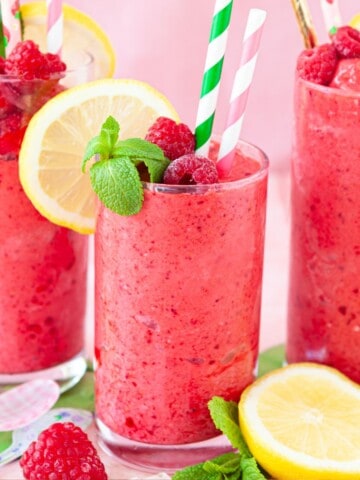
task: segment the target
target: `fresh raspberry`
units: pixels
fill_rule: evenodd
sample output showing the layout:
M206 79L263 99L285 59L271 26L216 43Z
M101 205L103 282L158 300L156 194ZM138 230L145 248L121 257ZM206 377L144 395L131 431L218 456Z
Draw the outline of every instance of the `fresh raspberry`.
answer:
M25 40L27 41L20 42L16 45L5 62L5 73L19 77L25 80L43 79L46 80L64 71L66 67L57 55L41 53L38 46L32 40Z
M157 145L163 150L165 155L170 161L189 153L193 153L195 148L195 138L188 126L182 123L178 124L171 119L164 117L159 117L149 129L145 139L148 141Z
M338 61L335 47L331 44L325 44L309 49L304 50L299 56L297 62L297 72L300 78L322 85L328 85L331 81L334 75Z
M360 58L354 58L350 59L344 59L340 60L333 79L329 86L337 88L344 90L350 90L355 92L360 92Z
M360 58L360 31L356 29L349 26L344 26L337 29L336 33L332 37L332 41L337 51L339 56L343 58Z
M186 154L172 161L165 171L164 176L164 184L171 184L188 185L197 184L212 184L218 182L218 175L216 167L212 161L205 157L198 156L194 154Z
M36 441L31 444L21 458L20 463L25 479L31 480L35 479L48 480L107 480L107 474L97 452L85 433L81 429L70 422L63 423L55 423L41 433Z
M5 70L5 61L3 57L0 57L0 74L4 74Z

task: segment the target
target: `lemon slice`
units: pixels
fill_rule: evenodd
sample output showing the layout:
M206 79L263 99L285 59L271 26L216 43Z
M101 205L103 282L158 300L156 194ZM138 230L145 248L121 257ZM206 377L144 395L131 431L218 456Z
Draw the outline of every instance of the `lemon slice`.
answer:
M65 226L81 233L93 233L95 228L95 195L90 184L89 175L82 173L81 167L83 155L88 141L100 132L100 127L109 115L114 116L120 125L120 138L136 137L143 138L151 124L160 116L165 116L178 121L178 116L172 105L163 95L147 84L135 80L103 79L74 87L56 96L45 104L30 120L21 148L19 159L19 174L22 185L28 197L39 212L55 224Z
M360 30L360 13L358 14L356 14L351 20L349 24L351 26L356 29Z
M278 480L358 480L360 476L360 387L333 368L309 363L299 363L277 370L259 379L244 391L239 404L239 416L242 432L252 453L265 470Z
M94 58L95 62L95 79L105 78L113 76L115 68L115 53L108 37L98 24L90 17L78 10L66 4L63 4L64 30L63 34L64 40L62 51L65 63L72 57L73 50L84 50L90 53ZM46 51L46 23L47 19L46 14L46 2L32 2L21 5L21 12L24 23L24 39L31 39L39 45L42 51Z

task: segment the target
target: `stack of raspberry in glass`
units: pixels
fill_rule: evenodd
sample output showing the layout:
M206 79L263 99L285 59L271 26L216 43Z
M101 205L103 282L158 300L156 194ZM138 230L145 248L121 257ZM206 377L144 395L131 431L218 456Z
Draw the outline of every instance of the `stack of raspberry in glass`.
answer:
M0 94L0 155L8 160L16 158L19 151L22 139L28 122L32 115L50 98L60 92L62 88L58 83L66 67L57 55L49 53L42 53L34 42L29 40L18 43L7 59L0 58L1 89Z

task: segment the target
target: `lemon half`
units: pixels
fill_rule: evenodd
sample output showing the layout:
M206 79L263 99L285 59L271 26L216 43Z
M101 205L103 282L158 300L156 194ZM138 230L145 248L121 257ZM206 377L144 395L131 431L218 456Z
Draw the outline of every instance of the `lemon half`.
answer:
M239 420L244 437L252 453L265 470L278 480L358 480L360 476L360 387L333 368L309 363L299 363L277 370L262 377L244 391L239 404Z

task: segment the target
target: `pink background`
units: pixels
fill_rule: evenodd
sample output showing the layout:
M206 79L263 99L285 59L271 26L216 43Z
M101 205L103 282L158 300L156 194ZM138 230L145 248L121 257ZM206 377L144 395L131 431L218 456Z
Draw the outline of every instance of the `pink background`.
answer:
M214 0L67 0L68 3L90 15L105 29L117 53L116 77L130 77L146 81L164 93L175 106L183 121L194 127L213 9ZM260 146L268 154L272 167L287 168L291 137L292 81L296 56L302 48L302 40L293 12L290 0L234 0L232 20L223 72L223 78L214 129L214 133L221 133L224 126L233 76L238 66L243 33L249 8L256 7L265 9L268 13L253 85L251 90L241 137ZM326 36L319 0L308 0L319 39L325 42ZM360 10L359 0L344 0L340 2L344 22L348 22L355 13Z

